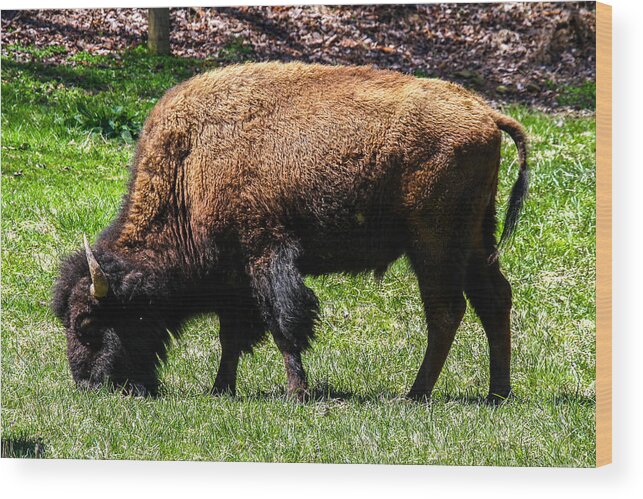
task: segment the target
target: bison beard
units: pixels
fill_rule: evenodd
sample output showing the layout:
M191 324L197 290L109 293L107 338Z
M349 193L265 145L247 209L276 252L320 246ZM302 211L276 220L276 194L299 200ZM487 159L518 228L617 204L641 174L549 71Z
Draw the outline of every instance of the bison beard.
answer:
M465 310L465 293L482 321L490 347L490 402L504 400L510 393L510 331L511 287L500 271L495 236L495 203L500 157L500 130L509 133L518 146L521 169L511 195L502 240L509 239L527 192L526 139L520 124L490 109L480 98L453 84L367 68L269 63L234 66L195 77L167 92L151 112L143 128L132 169L130 185L118 218L90 245L63 262L52 305L66 330L68 358L73 378L80 387L117 386L137 395L158 391L157 367L164 359L169 337L178 336L185 321L196 314L217 313L220 321L221 358L213 393L235 393L239 357L250 350L270 331L285 360L289 393L302 399L309 390L300 354L310 346L319 307L317 298L304 282L304 276L338 272L383 272L394 259L407 254L417 277L429 332L427 352L409 395L418 399L430 396Z

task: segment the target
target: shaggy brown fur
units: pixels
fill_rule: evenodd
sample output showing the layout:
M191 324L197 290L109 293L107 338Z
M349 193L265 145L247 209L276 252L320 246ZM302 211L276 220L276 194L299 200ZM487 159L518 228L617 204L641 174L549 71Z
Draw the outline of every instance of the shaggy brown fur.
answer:
M58 282L54 306L67 328L70 362L76 381L91 385L108 381L149 390L156 389L156 358L165 354L166 328L178 332L183 321L195 313L216 311L221 320L222 359L214 391L234 391L238 358L270 330L285 359L290 393L303 394L307 388L300 352L309 345L318 307L316 296L304 284L303 275L336 272L382 271L401 254L408 254L418 278L429 330L429 346L410 395L428 397L438 377L465 308L464 290L479 314L488 336L491 352L491 398L506 397L510 390L509 376L511 291L495 260L495 201L502 129L518 143L522 171L512 194L504 237L510 234L527 189L525 134L517 122L494 111L477 96L452 83L423 79L362 67L337 67L298 64L265 63L234 66L197 76L168 91L148 116L138 145L129 190L118 219L98 239L93 251L111 285L108 297L97 299L90 295L87 264L82 253L70 257ZM79 328L79 321L89 318L92 327Z

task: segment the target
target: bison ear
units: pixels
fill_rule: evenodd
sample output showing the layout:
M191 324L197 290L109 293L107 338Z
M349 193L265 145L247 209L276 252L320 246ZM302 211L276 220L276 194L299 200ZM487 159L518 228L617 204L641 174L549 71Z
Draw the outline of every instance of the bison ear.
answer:
M86 257L89 268L92 283L90 286L90 293L97 299L103 298L108 294L109 288L109 283L105 274L94 256L85 234L83 235Z

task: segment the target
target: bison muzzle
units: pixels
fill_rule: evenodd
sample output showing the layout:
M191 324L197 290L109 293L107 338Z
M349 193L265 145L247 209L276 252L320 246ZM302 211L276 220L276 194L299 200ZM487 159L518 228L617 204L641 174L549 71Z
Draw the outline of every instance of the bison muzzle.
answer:
M233 66L194 77L167 92L152 110L142 130L131 170L130 184L118 217L95 241L64 261L55 289L53 307L66 329L69 365L75 382L84 388L107 384L138 394L158 391L157 367L164 359L170 336L178 336L185 321L197 314L216 313L220 320L221 361L212 392L235 392L238 359L270 332L285 361L289 393L301 399L308 390L301 354L310 345L318 312L318 299L304 282L304 276L338 272L384 272L391 262L407 254L418 280L428 328L428 348L409 396L428 398L442 368L465 310L465 293L481 320L490 346L490 401L504 400L510 393L510 325L511 287L500 271L497 255L495 202L500 161L501 130L509 133L519 148L520 171L510 198L502 239L510 236L527 191L525 132L517 122L493 110L479 97L454 84L361 67L337 67L299 64L264 63Z

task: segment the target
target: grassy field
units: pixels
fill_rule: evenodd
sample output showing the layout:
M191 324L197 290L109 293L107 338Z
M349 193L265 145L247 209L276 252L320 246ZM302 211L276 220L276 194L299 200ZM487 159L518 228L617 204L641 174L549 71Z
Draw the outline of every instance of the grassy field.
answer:
M64 333L47 306L60 257L80 246L83 232L93 237L116 215L125 187L134 139L146 114L166 88L205 68L210 62L149 57L142 49L111 57L77 56L77 67L47 67L38 63L38 50L11 46L2 63L2 446L4 456L62 458L198 460L544 466L592 466L595 462L595 119L551 116L516 107L504 110L524 123L531 138L532 192L516 238L502 256L502 265L514 287L513 336L513 384L516 398L498 408L482 404L488 384L488 351L483 331L475 315L468 310L430 404L404 400L420 364L426 344L425 326L415 280L406 260L397 261L379 284L370 276L335 275L308 280L323 305L317 340L304 359L315 399L301 404L285 398L285 375L281 358L273 342L266 342L240 363L238 397L209 397L220 352L217 317L193 319L161 370L162 395L157 399L127 397L106 392L79 392L73 385L66 361ZM504 145L500 192L503 204L517 175L516 149L508 139ZM32 63L17 62L24 51L36 55Z

